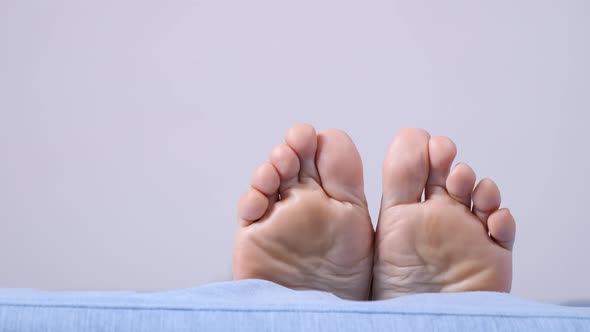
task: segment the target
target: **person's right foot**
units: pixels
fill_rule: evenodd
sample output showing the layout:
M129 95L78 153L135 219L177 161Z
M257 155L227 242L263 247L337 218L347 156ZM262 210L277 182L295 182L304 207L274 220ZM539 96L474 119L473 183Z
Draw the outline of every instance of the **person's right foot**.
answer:
M368 300L371 280L373 253L373 230L364 193L362 163L358 152L352 141L344 132L337 130L327 130L317 135L312 126L299 125L291 128L287 134L286 143L276 147L271 154L270 163L263 163L255 173L250 188L244 193L238 207L239 227L234 249L233 268L234 279L256 278L269 280L294 289L313 289L331 292L342 298L358 300Z
M491 291L510 292L512 277L512 249L515 237L515 225L513 217L507 209L500 209L500 193L495 183L488 179L483 179L473 191L476 177L470 166L459 164L448 174L457 150L454 143L446 137L430 137L426 131L415 129L401 130L392 142L383 163L383 194L379 219L375 239L375 258L373 276L372 299L377 300L417 293L429 292ZM424 192L426 201L421 202L421 197Z

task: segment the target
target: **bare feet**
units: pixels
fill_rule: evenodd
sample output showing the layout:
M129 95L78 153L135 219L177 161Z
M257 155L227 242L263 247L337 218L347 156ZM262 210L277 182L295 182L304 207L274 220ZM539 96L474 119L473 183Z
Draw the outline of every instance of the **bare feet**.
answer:
M488 179L483 179L473 191L476 175L466 164L459 164L449 173L450 167L456 154L456 148L453 142L445 137L430 137L426 131L415 129L404 129L398 134L390 145L383 163L383 193L380 216L375 237L375 255L372 299L385 299L407 294L426 292L452 292L481 290L510 292L512 277L512 248L515 236L515 225L513 217L507 209L500 209L500 193L495 183ZM425 191L425 200L421 203L421 195Z
M269 280L294 289L313 289L331 292L342 298L358 300L365 300L369 297L372 270L374 234L368 211L364 192L362 164L358 151L349 137L343 132L336 130L327 130L317 135L313 127L306 125L296 125L288 130L285 144L278 145L271 153L270 161L260 165L251 181L251 186L241 198L238 209L239 228L235 245L233 261L233 271L234 279L256 278Z

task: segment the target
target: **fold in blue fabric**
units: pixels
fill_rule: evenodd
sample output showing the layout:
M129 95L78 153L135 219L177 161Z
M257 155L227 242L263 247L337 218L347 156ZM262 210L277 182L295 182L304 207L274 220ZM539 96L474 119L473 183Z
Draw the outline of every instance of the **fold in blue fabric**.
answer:
M590 308L573 308L529 301L509 294L488 292L479 292L411 295L383 301L364 302L343 300L329 293L317 291L296 291L264 280L245 280L219 283L188 289L149 293L127 292L81 292L45 291L26 289L0 289L0 331L57 331L61 332L80 331L376 331L513 331L590 331Z

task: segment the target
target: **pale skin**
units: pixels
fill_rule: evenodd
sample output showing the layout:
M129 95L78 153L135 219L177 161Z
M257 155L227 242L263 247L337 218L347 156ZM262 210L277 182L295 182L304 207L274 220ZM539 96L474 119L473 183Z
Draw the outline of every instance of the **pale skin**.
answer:
M476 175L468 165L460 163L451 168L456 152L455 144L447 137L432 137L425 131L418 129L403 129L395 136L384 157L382 200L376 232L371 223L364 191L363 169L359 153L349 136L342 131L331 129L318 133L309 125L295 125L288 130L285 141L272 150L269 161L260 165L252 178L250 188L243 194L238 207L238 230L234 249L233 266L233 279L266 279L294 289L311 289L331 292L342 298L354 300L387 299L410 294L429 292L490 291L510 292L512 277L512 251L515 235L515 222L508 209L500 209L500 191L491 179L483 179L475 187Z

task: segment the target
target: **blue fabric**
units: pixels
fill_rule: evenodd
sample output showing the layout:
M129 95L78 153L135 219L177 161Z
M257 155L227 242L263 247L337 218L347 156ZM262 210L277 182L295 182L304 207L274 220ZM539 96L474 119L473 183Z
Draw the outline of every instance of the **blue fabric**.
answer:
M590 309L565 307L528 301L509 294L483 292L412 295L385 301L361 302L342 300L329 293L314 291L294 291L266 281L257 280L218 283L191 289L151 293L119 292L53 292L23 289L0 289L0 331L57 331L61 332L80 331L304 331L474 331L590 331Z

